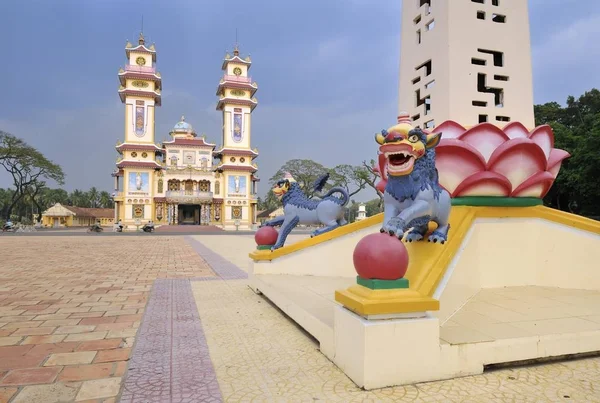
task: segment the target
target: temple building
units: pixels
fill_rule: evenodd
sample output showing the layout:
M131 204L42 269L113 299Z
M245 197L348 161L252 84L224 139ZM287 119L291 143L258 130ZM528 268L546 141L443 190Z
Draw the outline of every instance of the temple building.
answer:
M257 150L251 148L251 115L258 102L254 97L257 87L248 74L251 64L250 57L241 58L237 45L232 54L226 54L222 64L223 75L217 87L217 110L221 111L223 120L222 145L209 142L205 136L198 136L192 125L182 116L169 133L170 139L159 144L155 143L155 108L161 105L161 75L156 70L156 51L154 45L146 46L144 38L141 34L136 46L128 42L125 49L128 62L119 72L120 86L119 95L125 106L125 139L116 146L118 154L117 168L113 174L115 181L115 218L129 228L151 220L158 225L211 225L230 230L253 228L257 221L257 166L253 161L258 155Z

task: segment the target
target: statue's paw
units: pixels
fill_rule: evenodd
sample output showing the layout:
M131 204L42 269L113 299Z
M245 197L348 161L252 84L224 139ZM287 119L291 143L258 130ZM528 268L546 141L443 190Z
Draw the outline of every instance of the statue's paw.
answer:
M406 236L404 240L407 242L415 242L419 241L423 239L423 235L421 233L414 231L410 231Z
M443 244L446 242L447 238L446 236L438 232L433 232L428 238L428 242L438 243Z
M396 217L390 219L387 223L382 226L381 233L387 233L391 236L397 236L400 240L404 237L404 232L403 227L404 229L405 224L403 220Z

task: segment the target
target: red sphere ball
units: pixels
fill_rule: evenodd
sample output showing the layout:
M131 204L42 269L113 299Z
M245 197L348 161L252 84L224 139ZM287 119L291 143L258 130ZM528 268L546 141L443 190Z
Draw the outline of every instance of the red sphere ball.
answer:
M257 245L260 246L273 245L276 243L278 236L278 232L275 228L268 226L260 227L255 234L255 240Z
M405 246L403 242L397 238L385 233L376 233L365 236L356 246L353 255L353 260L355 268L359 276L365 279L370 279L393 280L403 278L408 268L409 257Z

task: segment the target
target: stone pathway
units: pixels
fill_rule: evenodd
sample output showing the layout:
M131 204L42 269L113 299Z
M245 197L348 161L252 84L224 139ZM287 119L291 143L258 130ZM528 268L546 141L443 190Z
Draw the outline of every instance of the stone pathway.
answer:
M156 279L215 277L214 273L183 237L83 237L3 237L0 241L2 256L0 263L0 402L49 403L59 401L115 402L150 290Z
M600 357L542 365L491 371L479 376L365 392L359 389L334 365L321 354L315 341L266 300L249 290L243 264L251 236L230 236L92 237L36 237L0 239L3 256L0 262L0 403L13 402L162 402L278 401L371 402L390 401L437 402L552 402L557 401L600 402Z

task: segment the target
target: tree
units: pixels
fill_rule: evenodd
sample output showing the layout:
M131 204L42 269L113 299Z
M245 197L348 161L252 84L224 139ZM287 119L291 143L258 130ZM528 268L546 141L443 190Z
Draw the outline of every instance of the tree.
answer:
M544 200L547 205L566 211L575 211L574 206L578 205L583 215L600 215L600 160L600 105L600 91L595 89L586 92L578 98L568 96L565 108L555 102L534 106L536 125L548 124L554 129L555 141L554 147L564 149L570 153L571 157L563 162L560 172L553 185Z
M34 191L37 194L41 188L45 186L45 180L53 180L62 185L64 182L64 174L61 167L46 158L43 154L33 147L23 141L8 133L0 132L0 163L12 177L13 181L14 189L11 196L11 200L5 212L5 217L9 218L15 205L27 195Z
M366 188L367 182L367 178L368 176L363 166L354 166L346 164L338 165L331 170L331 176L332 186L338 186L344 188L348 193L350 198Z
M269 183L273 185L283 178L288 171L291 174L302 190L309 198L313 197L315 193L313 186L314 182L322 175L328 172L328 169L322 165L314 161L306 159L294 159L287 162L270 178Z
M99 194L99 203L100 207L105 208L113 208L114 206L114 202L109 192L105 191L101 191Z
M363 161L362 166L363 169L360 171L358 173L365 182L365 184L372 188L376 193L379 198L379 208L381 209L383 205L383 193L376 188L376 184L378 183L379 179L379 174L375 171L376 161L372 159L369 162Z
M259 198L258 203L258 209L263 211L266 210L278 208L281 204L277 197L275 195L272 190L269 190L266 195L264 199Z
M94 208L98 207L99 203L99 200L100 196L98 191L95 187L91 187L87 193L87 202L88 206Z

